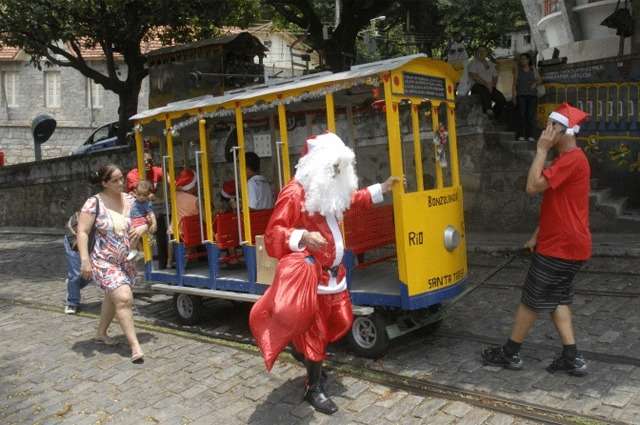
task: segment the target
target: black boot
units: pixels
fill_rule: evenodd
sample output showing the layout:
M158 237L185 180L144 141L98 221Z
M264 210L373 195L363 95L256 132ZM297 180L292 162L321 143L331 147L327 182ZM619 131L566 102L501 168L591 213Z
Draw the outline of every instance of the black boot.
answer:
M334 414L338 409L334 402L325 394L322 384L322 362L312 362L307 359L307 384L304 399L312 405L316 411L329 415Z
M296 350L292 343L289 347L290 348L291 354L294 359L299 362L308 369L308 360L306 360L303 354ZM321 369L321 375L320 384L322 387L324 393L325 389L326 381L328 380L328 376L327 372L323 369Z

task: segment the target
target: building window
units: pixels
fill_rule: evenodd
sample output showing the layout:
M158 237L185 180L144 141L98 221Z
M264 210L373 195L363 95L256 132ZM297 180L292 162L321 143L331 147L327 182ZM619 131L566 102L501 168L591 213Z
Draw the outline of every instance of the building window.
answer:
M17 107L18 81L18 72L4 72L4 82L5 96L7 103L7 107Z
M57 108L61 107L61 79L59 71L45 71L45 106L49 108Z
M92 79L87 78L87 103L88 107L95 109L99 109L103 107L103 86L94 82Z

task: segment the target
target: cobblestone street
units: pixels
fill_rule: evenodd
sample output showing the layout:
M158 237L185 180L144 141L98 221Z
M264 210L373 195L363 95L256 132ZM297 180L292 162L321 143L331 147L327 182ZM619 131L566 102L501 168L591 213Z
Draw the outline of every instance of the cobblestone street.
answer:
M47 423L91 424L196 423L327 423L400 424L413 423L516 424L532 422L462 403L405 392L349 375L332 373L329 388L341 410L334 418L315 413L300 399L304 370L296 364L280 360L271 374L265 373L261 357L254 351L168 329L176 321L170 296L139 291L136 296L136 318L150 325L137 329L147 358L143 366L129 363L126 341L114 348L92 343L101 294L93 285L83 291L83 316L64 316L62 312L66 288L64 284L65 266L61 238L53 235L4 235L0 247L0 326L3 339L0 392L0 422L4 424ZM577 276L575 318L578 346L589 362L590 374L583 379L549 374L544 369L561 347L549 319L540 320L523 349L525 371L515 372L482 366L478 354L487 341L501 343L506 339L520 291L528 260L520 257L457 305L436 332L418 331L395 340L389 353L379 362L352 357L340 344L332 348L335 359L366 368L411 377L623 423L640 423L640 315L640 277L634 275L637 258L597 257ZM247 308L216 300L207 302L207 320L197 327L183 327L200 335L247 337ZM469 260L472 281L479 280L505 257L496 254L472 253ZM608 290L624 293L603 295L596 292ZM121 335L116 324L111 333Z

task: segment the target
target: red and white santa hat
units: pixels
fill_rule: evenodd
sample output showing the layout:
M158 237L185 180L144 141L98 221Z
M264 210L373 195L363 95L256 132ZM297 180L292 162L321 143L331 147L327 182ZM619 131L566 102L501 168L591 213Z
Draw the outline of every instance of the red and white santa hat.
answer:
M588 114L581 110L565 102L549 115L549 119L557 122L567 127L566 135L574 135L579 133L581 124L588 118Z
M188 191L194 188L196 183L196 177L194 171L190 169L182 169L176 178L176 187L180 190L184 191Z
M223 183L220 193L223 198L227 199L230 199L235 198L236 194L236 188L234 180L228 180L224 182Z

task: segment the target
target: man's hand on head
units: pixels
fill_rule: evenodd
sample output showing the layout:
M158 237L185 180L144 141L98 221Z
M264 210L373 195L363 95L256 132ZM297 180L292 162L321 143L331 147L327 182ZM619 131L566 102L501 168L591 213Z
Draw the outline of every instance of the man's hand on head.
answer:
M555 128L551 122L549 122L546 127L541 134L538 140L537 145L537 149L547 152L557 143L557 137L560 132Z

